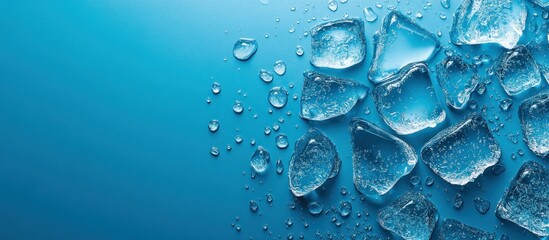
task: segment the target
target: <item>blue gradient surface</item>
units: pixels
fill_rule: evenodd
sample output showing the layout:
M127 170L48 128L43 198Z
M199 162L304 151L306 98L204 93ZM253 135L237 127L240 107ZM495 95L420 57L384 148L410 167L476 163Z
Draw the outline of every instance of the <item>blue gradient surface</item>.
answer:
M408 181L411 176L421 176L422 183L414 189L429 195L441 214L436 232L445 218L453 218L487 231L507 234L513 239L536 239L533 235L511 223L499 221L494 214L496 204L523 162L533 160L548 166L547 160L536 157L523 142L517 112L520 101L548 87L546 80L538 87L513 98L513 107L503 114L498 105L506 96L498 82L493 80L483 95L473 94L472 98L479 102L478 112L487 105L486 117L492 130L504 123L494 135L502 148L502 162L508 169L498 177L487 173L462 189L444 182L420 161L411 174L399 181L393 190L381 201L362 201L353 186L349 121L354 116L365 118L391 131L379 118L370 95L346 116L323 122L306 122L299 117L299 101L291 99L286 107L268 114L267 90L275 86L285 86L292 96L301 92L302 72L310 69L356 80L373 87L366 77L372 56L372 35L379 27L389 5L396 5L401 12L423 12L423 18L415 20L431 32L442 31L441 44L447 46L452 13L460 3L452 0L450 10L443 9L437 0L425 11L426 1L383 2L383 9L374 8L374 2L350 0L333 13L329 10L325 1L272 1L266 5L255 0L231 2L215 1L160 0L32 1L22 0L0 2L0 169L0 239L251 239L284 239L291 232L297 240L301 233L308 239L317 239L317 231L326 239L329 233L337 238L349 239L356 229L373 226L365 235L391 236L375 222L378 209L413 187ZM310 38L302 34L324 18L336 19L348 15L363 18L362 8L371 6L380 18L374 23L365 22L367 42L367 61L346 70L316 69L309 64ZM311 126L316 126L329 136L336 145L343 162L339 176L327 183L315 196L295 201L288 188L287 167L295 142ZM336 212L314 217L307 212L306 205L311 198L321 202L327 211L344 200L352 202L352 213L339 228L331 221ZM443 128L458 122L473 110L453 111L444 106L449 118L439 127L402 137L418 151L426 141ZM258 144L270 150L272 160L268 173L251 180L249 159ZM246 63L232 58L232 46L239 37L256 38L259 44L258 52ZM286 150L278 150L274 142L276 131L267 136L263 134L264 126L272 126L281 116L284 120L279 131L287 134L291 144ZM271 69L276 60L285 60L288 70L283 77L278 76L268 85L257 77L260 68ZM526 1L529 9L528 25L521 43L526 43L531 37L534 22L542 23L541 9ZM492 45L458 48L471 57L487 53L495 58L501 51L500 47ZM472 198L480 196L490 201L492 205L487 215L480 215L474 208ZM462 210L453 209L452 202L456 192L461 192L465 201ZM442 50L429 63L432 78L435 82L434 66L445 57ZM246 108L242 115L233 114L232 103L240 99ZM220 129L212 135L206 125L213 118L220 120ZM284 175L276 175L274 162L280 158L285 164ZM214 80L222 84L221 94L213 96L210 88ZM259 203L259 211L253 214L247 206L252 199ZM220 156L215 158L208 153L212 145L222 149ZM304 57L295 56L296 44L305 47ZM427 176L435 177L435 184L429 188L423 183ZM519 133L517 145L508 140L508 134ZM233 139L238 133L244 137L243 144L236 144ZM265 195L270 192L273 196L272 206L266 203ZM445 12L449 19L440 20L439 12ZM290 217L294 224L288 229L285 222ZM349 191L346 196L339 192L343 186ZM437 86L438 99L445 99ZM229 152L224 149L228 143L234 148ZM296 202L295 210L288 207L290 202ZM232 223L241 226L241 231L236 231ZM249 146L252 138L257 141L256 146ZM363 114L366 107L372 111L369 115ZM289 33L293 25L297 31ZM268 231L261 229L267 223Z

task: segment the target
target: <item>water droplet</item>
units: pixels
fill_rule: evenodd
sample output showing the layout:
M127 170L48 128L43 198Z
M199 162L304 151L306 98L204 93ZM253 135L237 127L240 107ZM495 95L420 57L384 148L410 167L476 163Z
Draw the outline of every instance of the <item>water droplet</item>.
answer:
M464 201L462 196L460 195L462 194L457 193L455 196L453 204L453 207L456 209L460 209L462 206Z
M450 0L440 0L440 2L441 6L445 8L446 9L450 8Z
M262 69L259 71L259 75L260 79L267 83L268 83L272 82L273 78L273 74L268 71L264 69Z
M291 11L295 11L296 9L295 5L294 7L293 5L290 9Z
M425 185L428 186L432 186L434 183L434 178L433 178L429 176L425 179Z
M413 176L410 178L410 182L413 186L417 186L419 184L420 180L421 180L419 176Z
M254 153L251 158L251 166L255 172L260 173L264 172L268 167L270 162L270 155L268 151L266 149L261 146L259 146Z
M258 48L257 42L253 39L242 38L238 40L237 41L233 47L233 56L237 59L241 61L245 61L252 57L256 52Z
M208 127L211 132L216 132L219 128L219 124L218 120L214 119L209 122Z
M220 152L219 148L218 148L214 146L212 146L210 150L211 155L216 157L219 156Z
M273 87L269 92L268 99L269 103L274 107L277 108L281 108L285 106L287 102L288 97L288 93L286 89L282 87Z
M288 218L286 221L286 223L287 227L291 227L293 224L293 222L291 218Z
M302 46L298 45L297 44L296 51L296 55L301 56L304 54L304 50Z
M242 143L243 139L244 138L240 135L237 135L235 138L235 142L239 144Z
M271 128L267 126L266 126L264 130L264 134L267 135L269 135L271 132Z
M332 11L334 12L337 11L338 7L338 3L334 0L329 0L328 4L328 8Z
M285 134L281 133L276 136L276 144L279 149L284 149L288 147L288 145L289 145L287 136Z
M277 174L282 174L283 170L284 170L284 166L281 160L277 160L276 166L276 170Z
M238 114L242 113L244 108L243 107L242 103L238 100L236 100L233 105L233 111Z
M249 205L249 209L253 212L257 212L257 211L259 207L256 201L252 200L250 200Z
M416 18L420 19L424 16L423 15L421 12L417 12L415 16L416 16Z
M311 215L318 215L322 212L323 208L323 206L322 204L315 201L311 202L307 205L308 210Z
M221 86L218 82L214 82L212 85L212 89L211 87L213 93L215 94L219 94L221 90Z
M363 13L367 22L374 22L376 21L378 17L376 13L375 13L371 7L366 7L365 9L364 7Z
M439 15L440 19L444 20L447 19L447 15L444 13L440 13Z
M348 217L352 209L352 206L350 202L346 201L341 201L339 205L339 212L342 217Z
M542 14L542 18L545 19L549 19L549 12L547 11L543 11Z
M474 100L469 100L467 106L468 104L468 106L471 110L475 110L476 109L478 105L476 101Z
M507 99L503 99L499 104L500 108L504 111L508 111L509 109L512 105L512 100L508 98Z
M266 196L266 200L268 203L272 203L273 202L273 198L272 194L268 193Z
M285 74L286 70L286 65L283 61L279 60L280 61L276 61L273 68L276 74L281 75Z

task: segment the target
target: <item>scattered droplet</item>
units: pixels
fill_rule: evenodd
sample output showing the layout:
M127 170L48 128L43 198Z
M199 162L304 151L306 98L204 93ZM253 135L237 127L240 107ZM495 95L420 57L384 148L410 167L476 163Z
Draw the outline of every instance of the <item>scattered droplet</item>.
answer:
M276 74L280 75L280 76L285 74L286 70L286 65L283 61L279 60L280 61L276 61L273 68Z
M434 178L430 177L429 175L428 177L426 177L425 181L425 185L428 186L432 186L434 183Z
M235 138L235 142L239 144L240 143L242 143L243 139L244 138L240 135L237 135Z
M269 102L273 107L277 108L281 108L285 106L287 102L288 97L288 93L286 89L282 87L273 87L269 92L268 98Z
M304 50L302 46L298 45L297 44L296 51L296 55L301 56L304 54Z
M490 202L487 200L480 197L477 197L473 199L474 205L475 205L475 209L481 214L486 214L490 208Z
M322 212L323 208L323 206L322 204L315 201L311 202L307 205L308 210L311 215L318 215Z
M512 105L512 100L508 98L504 99L499 103L500 108L504 111L508 111L509 109Z
M374 22L376 21L378 17L376 13L375 13L371 7L366 7L365 9L364 7L363 13L366 21L369 22Z
M283 149L287 148L289 144L287 136L285 134L281 133L276 136L276 144L279 149Z
M332 11L334 12L337 11L338 7L338 3L334 0L329 0L328 4L328 8Z
M450 8L450 0L440 0L440 3L442 7L446 9Z
M244 108L242 104L239 100L236 100L233 105L233 111L238 114L242 113Z
M253 212L257 212L257 211L259 207L256 201L252 200L250 200L249 205L249 209Z
M419 183L421 179L419 176L413 176L410 178L410 182L413 186L417 186Z
M218 148L214 146L212 146L210 150L211 155L216 157L219 156L220 152L219 148Z
M259 74L260 79L267 83L268 83L272 82L273 78L273 74L270 72L264 69L260 69Z
M276 165L276 170L277 174L282 174L283 170L284 170L284 166L282 161L281 160L277 160Z
M339 205L339 212L342 217L348 217L352 209L352 206L350 202L346 201L341 201Z
M258 46L256 40L252 39L244 38L240 38L242 39L237 40L233 47L233 56L237 59L241 61L245 61L252 57L256 52L258 48Z
M218 82L214 82L212 85L212 89L211 87L213 93L215 94L219 94L221 90L221 86Z
M219 128L219 124L218 120L214 119L209 122L208 127L211 132L216 132Z
M453 204L453 207L456 209L460 209L462 206L464 201L463 198L460 193L456 193Z
M254 153L251 158L251 166L255 172L260 173L264 172L268 167L270 162L270 155L268 151L264 148L261 146L259 146Z

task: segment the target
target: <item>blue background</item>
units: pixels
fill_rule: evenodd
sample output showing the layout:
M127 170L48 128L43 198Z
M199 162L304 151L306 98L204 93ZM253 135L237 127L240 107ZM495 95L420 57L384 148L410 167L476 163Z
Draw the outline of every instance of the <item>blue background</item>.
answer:
M309 63L310 39L304 33L323 18L336 19L347 14L363 18L362 9L369 5L380 17L375 23L365 23L368 45L367 60L358 66L345 70L316 69L324 73L350 78L373 86L366 78L372 55L372 34L380 25L389 5L396 5L401 12L424 13L417 22L432 32L442 31L441 43L449 48L448 33L458 1L452 1L450 10L444 10L436 0L426 11L427 1L383 2L383 9L375 8L374 2L350 0L333 13L329 10L325 1L272 1L266 5L254 0L236 2L171 0L147 1L102 0L88 1L22 1L0 2L0 205L0 239L251 239L285 238L291 232L297 239L301 233L308 239L315 239L318 231L323 237L349 238L352 234L390 237L378 226L375 216L380 207L412 188L429 195L439 210L440 219L453 218L488 231L507 234L513 239L535 239L533 235L510 223L498 220L493 213L497 202L522 163L529 159L547 165L547 161L534 156L523 142L516 110L523 99L547 87L545 80L539 87L512 99L514 106L507 112L501 112L497 103L506 97L498 81L492 81L483 95L473 94L472 98L479 102L478 112L487 105L486 117L492 129L503 123L494 133L503 150L501 161L508 169L497 177L488 172L463 188L449 185L431 172L422 162L387 195L385 204L362 200L353 186L348 122L352 116L363 117L389 130L379 119L370 95L346 116L325 122L309 123L299 118L299 102L291 99L286 107L268 114L267 92L273 86L286 86L292 96L300 93L303 70L314 69ZM311 126L317 126L333 140L343 161L339 176L325 184L323 190L313 197L329 210L345 199L353 204L352 217L340 218L334 210L315 218L307 213L305 199L295 200L288 189L286 170L282 176L274 173L274 164L278 158L287 166L295 142ZM448 117L439 127L402 137L417 150L438 131L459 121L472 110L454 111L445 107ZM249 159L258 144L270 149L272 161L268 173L251 180ZM259 51L248 62L239 62L232 57L232 45L240 36L258 39ZM267 85L256 76L260 68L271 69L276 60L284 60L288 67L287 73ZM284 120L279 131L289 135L290 148L278 151L274 142L276 131L265 137L263 129L278 122L281 116ZM460 47L467 61L480 54L498 55L501 50L498 46ZM536 25L542 22L540 9L527 2L530 13L522 44L527 42ZM479 196L491 201L492 205L487 215L481 215L474 209L472 199ZM234 100L241 100L246 108L242 115L233 114L231 107ZM465 197L463 209L455 210L452 204L456 191ZM206 125L213 118L220 120L220 130L211 134ZM211 85L215 80L223 85L220 95L212 95ZM249 212L248 203L253 199L259 203L259 212ZM431 69L445 57L443 49L430 63ZM415 188L408 179L414 175L421 176L422 183ZM217 159L208 154L212 145L222 149ZM306 48L304 57L296 56L295 49L298 44ZM427 176L435 177L435 184L428 188L423 183ZM519 133L517 145L508 140L508 134ZM236 144L233 139L238 133L244 137L244 143ZM274 199L271 207L265 200L266 193L271 193ZM344 224L337 228L332 221L334 215ZM357 218L357 212L368 212L370 216ZM449 19L440 20L439 12L445 12ZM287 228L285 220L293 219L293 226ZM348 195L340 194L341 187L346 187ZM295 210L287 206L291 202L297 203ZM234 148L229 152L224 149L228 143ZM365 226L371 226L372 230L361 233ZM252 138L258 142L256 146L249 145ZM368 106L372 112L368 115L363 112ZM442 92L437 88L438 98L443 99ZM231 223L242 227L237 232ZM288 33L293 25L297 31ZM520 148L525 156L517 155ZM261 229L267 223L268 231Z

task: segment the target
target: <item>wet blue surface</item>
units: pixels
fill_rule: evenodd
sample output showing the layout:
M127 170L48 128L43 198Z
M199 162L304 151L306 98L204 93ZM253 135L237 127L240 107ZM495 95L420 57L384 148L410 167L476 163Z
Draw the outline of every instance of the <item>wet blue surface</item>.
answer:
M299 102L290 98L286 107L268 114L267 92L274 86L285 86L292 96L301 92L302 71L314 69L324 73L356 80L373 87L366 77L372 56L372 36L391 4L403 12L423 12L423 18L415 20L430 32L442 31L441 44L447 47L452 13L460 3L452 1L450 10L444 10L436 0L428 10L422 10L426 2L383 2L383 9L354 0L339 5L337 12L330 12L325 1L304 2L272 1L266 5L254 0L228 4L218 1L126 1L122 0L74 1L61 0L53 2L27 1L3 1L0 5L0 189L0 239L251 239L285 238L291 232L296 240L302 232L306 239L317 239L317 231L326 239L329 233L340 238L349 238L356 230L372 225L372 230L357 235L391 236L377 224L375 216L380 208L410 189L422 190L438 208L440 218L435 233L440 227L443 219L452 218L486 231L507 234L513 239L536 239L533 235L510 223L498 220L494 213L496 204L523 162L532 160L548 166L547 160L535 156L523 142L517 111L520 101L548 87L544 79L540 86L511 98L514 103L508 112L500 112L499 101L508 97L494 78L483 95L471 94L478 103L477 112L487 105L486 117L492 130L503 124L494 134L502 149L501 161L508 169L497 177L488 172L463 188L452 186L433 174L422 161L382 199L362 201L353 186L349 120L355 116L362 117L392 132L378 116L370 95L345 116L323 122L306 122L299 117ZM349 15L363 18L362 9L371 6L380 17L373 23L365 23L367 42L366 61L346 70L316 69L309 64L310 38L302 34L326 17L334 19ZM311 126L319 127L335 143L343 163L339 175L326 183L316 195L295 201L288 188L287 167L295 142ZM422 145L440 130L458 122L473 110L454 111L444 106L448 119L436 128L401 137L419 151ZM251 179L249 160L258 144L271 152L271 165L266 174ZM259 45L257 53L245 63L234 59L231 52L234 42L241 37L256 38ZM321 202L327 211L345 199L352 204L352 215L343 219L334 211L312 217L305 208L311 199ZM285 60L288 72L267 85L257 77L260 68L271 69L276 60ZM290 147L279 151L275 145L276 131L265 137L263 129L278 122L279 117L285 119L278 131L288 135ZM452 47L470 55L468 61L478 54L500 55L501 48L495 45ZM492 208L484 215L480 215L473 206L475 196L490 200ZM247 110L238 116L231 110L234 100L241 100ZM456 191L464 197L464 206L458 210L451 207ZM216 133L209 133L207 126L212 118L219 119L220 127ZM442 50L429 63L433 81L435 64L445 58ZM284 175L276 175L274 166L278 158L285 163ZM538 16L529 15L527 22L543 22L540 8L533 8ZM214 80L222 84L221 94L214 96L210 89ZM526 43L534 31L533 24L529 24L520 43ZM218 146L222 153L216 159L209 154L211 146ZM248 209L250 200L258 201L259 211L254 213ZM421 183L414 188L409 181L411 176L421 176ZM304 57L295 56L296 44L305 48ZM433 186L425 186L424 179L429 176L436 178ZM519 142L515 145L507 136L517 133ZM244 137L244 143L236 144L234 140L237 133ZM273 197L272 207L264 199L269 191ZM331 221L335 215L343 223L339 228ZM435 86L439 100L444 98L440 89ZM439 12L447 13L446 21L439 18ZM348 190L346 196L339 193L342 186ZM293 226L287 227L285 220L292 218ZM241 226L241 231L237 232L231 223ZM296 202L295 210L288 207L290 202ZM229 153L225 150L227 143L233 147ZM257 141L256 147L249 144L252 138ZM526 2L531 14L533 4ZM484 66L479 72L486 76ZM267 223L268 231L261 229Z

